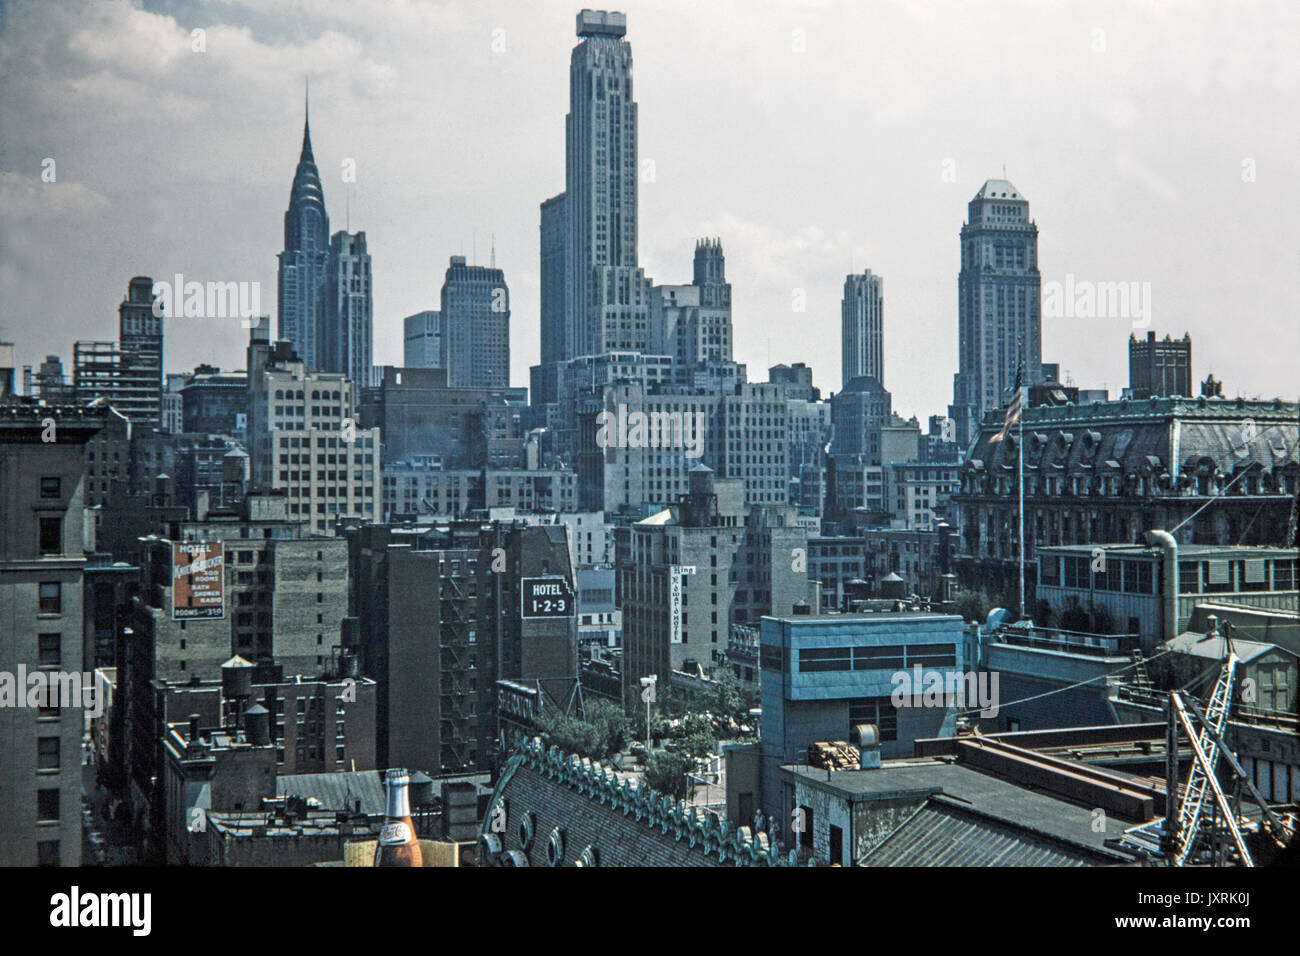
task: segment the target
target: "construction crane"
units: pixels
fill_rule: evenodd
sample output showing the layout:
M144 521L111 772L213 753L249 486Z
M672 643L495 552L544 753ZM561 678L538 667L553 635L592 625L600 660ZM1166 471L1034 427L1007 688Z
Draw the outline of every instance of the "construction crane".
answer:
M1245 866L1254 866L1241 834L1235 814L1229 807L1215 774L1220 752L1227 749L1221 746L1223 729L1231 706L1232 686L1238 660L1229 645L1226 656L1202 717L1199 734L1193 726L1181 690L1170 693L1168 712L1169 742L1174 746L1167 765L1173 776L1167 779L1167 802L1164 832L1164 847L1172 854L1171 865L1182 867L1192 852L1208 809L1204 803L1207 791L1211 794ZM1176 814L1171 811L1177 801L1177 733L1180 725L1192 748L1193 760L1185 793Z
M1148 853L1162 855L1170 866L1182 867L1192 860L1207 817L1212 818L1211 829L1217 824L1226 828L1241 865L1252 867L1255 861L1246 845L1239 816L1231 807L1218 779L1217 769L1220 756L1229 764L1237 782L1245 787L1262 811L1269 835L1281 846L1293 837L1292 830L1269 806L1224 740L1224 730L1231 711L1233 683L1239 662L1231 647L1231 639L1225 635L1225 657L1205 707L1181 690L1170 691L1167 708L1166 787L1166 817L1129 830L1122 842ZM1185 736L1192 750L1192 764L1180 802L1178 772L1180 736Z

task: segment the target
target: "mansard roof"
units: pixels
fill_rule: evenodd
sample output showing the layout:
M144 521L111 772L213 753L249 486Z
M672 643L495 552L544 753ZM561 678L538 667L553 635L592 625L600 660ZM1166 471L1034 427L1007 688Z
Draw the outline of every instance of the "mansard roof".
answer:
M1156 398L1081 405L1038 406L1027 409L1023 422L1026 472L1047 475L1080 474L1231 474L1254 464L1267 471L1296 466L1300 439L1300 405L1276 400ZM1019 427L1005 441L991 441L1001 428L1004 413L1000 409L987 414L966 463L966 470L1013 473L1018 466Z

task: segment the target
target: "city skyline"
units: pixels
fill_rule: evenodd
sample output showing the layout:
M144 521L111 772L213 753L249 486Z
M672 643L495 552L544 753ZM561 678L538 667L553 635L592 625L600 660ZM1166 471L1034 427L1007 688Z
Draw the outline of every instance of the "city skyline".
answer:
M0 108L8 121L0 158L0 531L0 865L32 867L313 867L514 868L1113 867L1088 914L1048 893L1070 923L1154 927L1156 917L1123 915L1123 870L1181 869L1186 906L1247 910L1250 893L1189 891L1196 875L1300 861L1300 407L1290 366L1297 342L1295 145L1300 72L1300 12L1250 0L1230 10L1138 3L1047 10L1023 0L973 6L942 0L637 0L620 10L571 7L556 0L0 0ZM138 893L48 893L50 926L153 928L152 916L189 912L165 877ZM1164 920L1168 928L1250 927L1255 910ZM1162 895L1138 891L1137 906L1169 909ZM892 891L933 910L932 892Z
M895 370L922 363L927 373L894 383L896 407L907 416L944 412L957 366L957 238L966 204L984 181L1006 175L1034 200L1046 302L1048 284L1150 282L1150 329L1198 341L1199 375L1213 372L1231 394L1295 396L1282 356L1298 345L1288 258L1296 184L1277 175L1280 158L1294 151L1295 134L1238 116L1216 89L1250 90L1266 114L1289 115L1284 48L1270 37L1252 58L1236 44L1210 69L1194 28L1181 51L1162 50L1163 70L1138 62L1163 29L1158 11L1054 16L1051 48L1099 131L1132 135L1114 142L1065 137L1080 157L1067 156L1044 91L1021 95L1024 123L975 124L939 104L945 71L934 52L958 40L963 11L920 4L882 8L880 29L898 42L853 93L837 87L812 110L785 109L795 99L828 89L862 23L860 10L820 5L758 8L739 30L709 31L709 17L688 31L682 10L660 4L627 4L628 37L637 51L641 265L656 283L680 281L688 268L686 240L719 235L731 257L736 360L759 372L770 364L807 362L824 391L839 390L839 300L844 274L866 268L892 278L884 356ZM289 22L251 2L217 9L182 4L100 5L81 14L21 4L8 9L1 42L7 62L30 67L29 87L12 83L2 97L15 134L0 177L15 227L6 233L0 286L15 315L45 314L50 338L36 344L13 319L0 332L17 343L21 364L37 365L47 352L69 356L73 340L107 337L126 276L184 273L207 281L260 281L269 314L285 179L298 151L302 80L316 87L313 144L329 201L350 211L348 229L366 231L375 264L375 363L401 362L403 316L436 306L438 268L453 253L484 264L492 243L513 290L511 384L525 384L538 356L538 207L564 180L565 51L572 49L572 4L480 11L456 5L417 8L378 19L324 4ZM1043 316L1043 356L1084 387L1122 388L1133 319ZM240 366L245 334L238 321L220 320L189 336L177 319L167 335L167 367ZM823 106L865 108L871 140L890 135L895 149L862 151L862 165L830 160L852 144ZM1197 112L1221 120L1212 157L1190 147L1177 93L1198 93ZM500 107L476 131L479 150L448 149L443 131L491 101ZM40 281L54 247L83 263L82 278L50 296ZM438 100L428 114L411 46L439 49ZM1156 137L1159 117L1144 115L1129 81L1141 77L1181 136ZM149 153L122 134L138 107L153 109ZM1083 209L1076 180L1099 166L1114 176ZM726 66L759 63L763 80L740 89ZM1275 343L1264 357L1233 347L1243 331ZM117 100L115 111L93 111L97 76ZM994 30L984 45L1043 55ZM716 92L723 116L706 97L673 96L683 83ZM1226 278L1214 291L1189 280L1212 265ZM1167 252L1151 239L1178 234L1192 247ZM537 146L516 157L504 145L522 135ZM996 68L973 78L978 87L1007 80ZM1148 227L1111 228L1135 209ZM776 190L765 171L777 168L794 187ZM1220 221L1212 238L1190 227L1208 217ZM714 56L695 55L703 35L718 45ZM429 118L398 127L395 109ZM40 181L46 158L56 163L55 182ZM1018 7L1027 36L1037 12ZM192 50L195 28L205 29L203 53ZM954 106L975 106L968 91L953 95ZM341 178L348 159L355 163L356 183ZM163 82L173 91L161 99L146 94ZM65 32L66 43L25 42ZM95 41L111 33L119 57ZM901 188L862 190L863 179Z

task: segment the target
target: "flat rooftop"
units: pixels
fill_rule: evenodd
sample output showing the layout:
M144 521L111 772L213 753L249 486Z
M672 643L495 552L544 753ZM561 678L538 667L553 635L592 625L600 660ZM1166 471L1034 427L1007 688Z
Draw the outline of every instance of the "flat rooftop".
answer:
M764 615L762 619L797 623L814 621L819 622L843 622L866 621L871 622L922 619L926 620L945 619L962 620L961 615L924 611L867 611L866 612L822 613L799 615Z
M1260 546L1233 546L1205 544L1180 544L1177 549L1179 558L1206 557L1221 555L1248 557L1295 557L1299 552L1295 549ZM1103 549L1108 555L1150 555L1160 553L1157 547L1128 543L1040 546L1036 549L1040 553L1079 554L1090 555L1095 548Z

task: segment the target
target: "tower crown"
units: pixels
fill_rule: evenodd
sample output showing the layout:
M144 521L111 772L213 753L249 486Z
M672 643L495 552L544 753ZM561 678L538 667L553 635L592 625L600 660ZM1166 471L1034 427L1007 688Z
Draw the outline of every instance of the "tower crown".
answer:
M626 33L626 14L619 12L609 12L584 9L577 16L577 23L576 32L579 37L600 36L623 37Z

